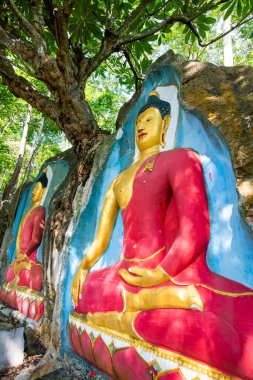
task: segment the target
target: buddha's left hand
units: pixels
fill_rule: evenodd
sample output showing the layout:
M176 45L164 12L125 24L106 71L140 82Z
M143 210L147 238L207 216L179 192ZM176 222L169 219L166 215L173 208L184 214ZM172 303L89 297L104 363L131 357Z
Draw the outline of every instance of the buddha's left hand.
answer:
M24 254L19 253L21 254L17 255L16 259L14 260L17 262L21 262L25 260L26 258L27 260L27 256Z
M129 268L128 270L124 269L119 270L120 275L125 281L131 285L143 287L148 287L158 285L170 280L170 276L159 266L158 267L154 269L150 269L134 267Z

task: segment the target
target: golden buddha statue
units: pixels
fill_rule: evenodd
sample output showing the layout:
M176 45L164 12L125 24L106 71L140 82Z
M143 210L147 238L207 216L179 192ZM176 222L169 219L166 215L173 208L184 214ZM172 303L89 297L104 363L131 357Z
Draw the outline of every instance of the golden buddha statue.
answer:
M249 359L250 352L244 349L253 335L253 323L246 311L253 310L253 291L245 286L211 272L206 263L206 253L210 235L210 222L204 178L201 163L198 154L189 149L176 149L159 153L159 146L164 146L165 137L170 121L170 104L161 100L156 92L152 92L146 104L140 109L135 126L136 143L140 153L137 162L121 173L110 185L105 196L95 240L86 253L74 277L72 285L72 299L76 309L69 316L75 320L84 320L114 331L189 357L238 376L251 374L253 379L253 366ZM89 271L106 250L110 241L119 210L121 208L124 228L124 235L121 259L114 265L99 270ZM89 360L90 356L84 354L87 344L80 349L82 340L76 331L70 329L70 340L74 351Z
M108 247L118 213L119 209L125 210L128 206L133 192L134 179L141 166L145 163L143 173L152 171L159 154L159 145L164 146L165 137L170 121L170 115L165 115L163 119L159 108L149 107L139 115L136 124L136 142L140 153L138 161L116 178L110 186L105 196L96 238L81 263L73 281L72 288L72 297L74 305L77 306L88 271L98 260ZM153 263L152 268L132 267L119 269L119 274L126 283L144 288L158 285L168 281L170 277L159 264L155 269ZM202 304L201 300L193 286L178 291L173 288L165 288L170 294L164 294L162 298L169 297L170 302L168 307L179 307L186 308L197 307L202 308ZM147 308L147 296L151 292L143 292L137 296L136 294L125 291L124 295L127 301L125 307L125 311L135 311L142 307ZM165 247L159 247L159 252L154 256L161 256ZM150 97L156 98L159 94L155 91L150 94ZM109 316L110 326L114 316ZM158 307L159 303L164 302L156 298ZM88 317L94 319L94 317L91 313ZM152 303L154 302L153 295L151 295ZM134 261L139 262L136 256ZM146 257L144 261L148 261ZM105 317L101 315L102 319Z
M19 226L16 242L16 258L9 266L6 276L6 281L1 291L1 300L10 306L33 318L38 319L43 308L40 304L40 314L33 302L32 308L28 299L29 293L34 301L36 297L40 303L42 298L40 294L42 287L42 265L37 259L37 250L42 240L45 224L45 208L41 205L41 201L47 189L48 180L45 171L37 180L34 186L32 193L33 206L29 210L22 219ZM22 302L18 294L27 295L26 302Z

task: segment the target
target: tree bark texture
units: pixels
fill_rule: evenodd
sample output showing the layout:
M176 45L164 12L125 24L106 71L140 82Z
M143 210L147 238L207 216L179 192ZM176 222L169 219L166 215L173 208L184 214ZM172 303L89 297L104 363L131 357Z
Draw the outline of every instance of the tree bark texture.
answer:
M40 145L43 139L43 133L42 135L45 119L46 118L42 116L41 118L40 125L37 135L36 142L35 140L34 148L32 152L32 154L26 169L25 181L26 183L30 181L31 181L31 176L33 172L34 168L35 159L37 155Z

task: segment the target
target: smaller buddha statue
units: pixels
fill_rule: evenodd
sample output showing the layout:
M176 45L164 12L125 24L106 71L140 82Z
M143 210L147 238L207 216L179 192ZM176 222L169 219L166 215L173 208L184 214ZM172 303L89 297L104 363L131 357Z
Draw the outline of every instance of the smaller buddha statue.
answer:
M42 265L37 259L37 250L42 241L45 224L45 209L41 204L42 199L47 189L48 181L45 171L36 181L32 194L33 205L21 220L18 231L16 242L16 258L9 266L6 276L6 281L1 291L0 300L11 307L32 318L38 320L41 318L44 309L43 304L43 299L40 293L42 286Z

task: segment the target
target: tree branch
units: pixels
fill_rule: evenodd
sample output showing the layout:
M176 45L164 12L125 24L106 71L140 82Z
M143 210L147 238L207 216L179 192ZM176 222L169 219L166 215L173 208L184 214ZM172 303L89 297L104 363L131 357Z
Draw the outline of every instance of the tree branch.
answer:
M203 44L201 38L198 33L192 22L194 20L201 15L209 10L217 8L220 5L229 1L230 0L221 0L216 3L215 4L213 0L205 4L197 13L187 16L183 14L179 15L168 16L164 18L164 20L157 25L143 32L139 33L135 35L129 35L118 40L117 46L119 47L124 45L130 43L144 39L150 36L155 34L163 29L169 25L178 22L187 25L193 32L196 36L201 47L207 46L207 44ZM244 24L249 20L243 21L252 11L251 9L246 16L238 23L227 32L211 40L208 44L210 44L216 41L232 31L233 30L242 25L242 20Z
M191 15L188 15L189 21L193 21L194 20L200 16L204 13L208 12L208 11L216 9L220 5L230 1L232 0L219 0L216 4L214 0L209 1L211 2L204 2L203 6L199 8L199 10L195 13Z
M192 15L187 15L187 12L186 12L181 15L174 15L165 17L161 23L150 29L137 35L124 37L118 42L118 46L137 41L145 38L149 36L158 32L170 24L172 24L175 22L181 22L185 24L186 22L192 21L201 15L209 10L217 8L221 4L222 4L227 2L231 0L220 0L215 5L213 0L209 1L211 2L206 3L200 8L198 12L197 12ZM126 33L132 25L136 20L152 1L147 0L143 0L140 5L136 8L123 24L116 32L120 36ZM160 11L158 8L157 12L152 12L152 17ZM187 11L187 1L185 2L186 8ZM167 5L165 1L164 6Z
M43 49L39 50L35 49L33 45L23 40L22 36L20 36L18 32L9 26L0 25L0 48L9 50L10 51L26 62L32 67L33 71L33 75L36 79L41 80L52 90L57 90L62 91L66 86L66 78L64 78L57 64L51 55Z
M210 41L209 42L204 44L200 44L201 47L205 47L217 41L234 30L246 23L252 20L253 20L253 16L248 19L246 19L244 18L229 30L228 31L223 33Z
M57 123L59 122L60 111L57 104L52 100L46 96L37 91L36 89L28 80L21 76L17 75L12 67L12 64L4 55L0 54L0 75L2 76L4 85L7 85L12 94L16 96L16 97L20 97L26 101L34 107L46 115Z
M69 49L69 44L67 31L68 23L66 15L65 16L64 12L62 8L58 9L55 15L55 22L57 34L57 43L59 48L60 54L67 53Z
M0 25L0 47L3 49L7 49L11 51L22 59L29 64L33 66L34 64L34 57L36 56L37 52L34 48L34 46L27 42L23 40L21 36L17 34L16 30L8 26L2 25Z
M62 9L63 7L63 12L67 18L68 18L72 11L75 5L76 1L77 0L65 0Z
M36 33L34 33L34 28L22 14L15 5L12 0L5 0L6 4L7 4L18 21L20 25L32 38L36 38Z
M185 0L183 11L185 13L189 12L188 11L189 5L189 0Z
M83 83L85 83L89 76L96 70L99 65L115 51L119 51L119 48L117 46L118 36L111 32L107 31L106 37L103 38L100 48L98 52L94 57L90 58L85 57L82 64L82 68L81 70L84 76L83 81Z
M185 24L188 26L188 27L193 33L196 37L198 41L198 43L201 47L202 46L201 43L202 45L202 40L199 34L197 28L191 23L193 22L189 22Z
M31 7L33 22L33 26L37 34L36 38L37 40L39 36L39 38L41 40L43 39L43 32L45 24L44 21L42 6L40 0L29 0ZM39 41L39 42L43 42L41 41Z
M137 19L147 7L149 4L153 3L153 0L142 0L141 2L125 21L122 25L116 32L117 34L121 36L122 35L129 30L129 29Z
M233 26L227 31L214 38L208 42L206 43L202 43L202 40L196 28L191 22L186 24L192 31L196 37L198 41L199 46L204 47L206 47L222 38L233 31L234 30L238 28L244 24L252 20L253 20L253 16L247 19L247 18L253 11L253 7L238 23Z
M164 9L168 2L169 1L164 1L163 4L151 13L146 9L146 12L149 18L154 16L158 14L157 13L163 9Z
M56 39L56 33L54 21L54 10L53 1L51 0L43 0L44 2L45 7L44 8L44 20L46 24L52 33L55 39Z
M12 62L13 67L15 67L24 73L36 79L33 72L30 69L21 58L21 61L24 66L23 68L20 64L19 64L16 62Z
M120 46L140 40L155 34L163 29L170 24L172 24L176 22L180 22L184 24L186 24L189 20L183 15L175 15L173 16L169 16L165 18L162 22L152 28L149 29L141 33L134 35L130 35L126 37L124 37L118 41L117 46Z
M138 75L138 74L131 60L130 54L127 48L123 48L122 50L127 61L134 75L135 79L135 88L136 92L139 86L139 81L143 79Z

